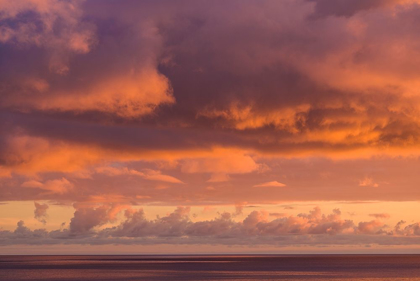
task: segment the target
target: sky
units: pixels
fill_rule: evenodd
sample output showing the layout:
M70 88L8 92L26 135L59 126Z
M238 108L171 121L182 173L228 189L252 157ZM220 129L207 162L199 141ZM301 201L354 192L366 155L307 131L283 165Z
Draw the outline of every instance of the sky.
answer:
M0 252L6 254L51 254L280 253L420 253L420 34L420 0L178 0L138 1L92 0L82 1L36 0L0 1Z

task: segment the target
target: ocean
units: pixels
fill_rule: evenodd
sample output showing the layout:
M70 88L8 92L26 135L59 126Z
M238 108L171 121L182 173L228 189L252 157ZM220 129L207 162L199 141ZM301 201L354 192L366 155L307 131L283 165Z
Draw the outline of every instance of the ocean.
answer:
M0 256L0 280L64 280L68 281L75 280L165 280L255 280L420 280L420 255L298 255L276 256L265 256Z

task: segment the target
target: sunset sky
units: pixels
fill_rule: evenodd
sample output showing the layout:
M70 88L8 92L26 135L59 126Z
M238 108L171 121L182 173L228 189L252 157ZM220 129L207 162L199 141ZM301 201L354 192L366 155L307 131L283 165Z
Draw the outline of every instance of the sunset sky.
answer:
M294 253L420 253L420 0L146 0L142 1L90 0L85 1L25 0L0 0L0 254L56 253Z

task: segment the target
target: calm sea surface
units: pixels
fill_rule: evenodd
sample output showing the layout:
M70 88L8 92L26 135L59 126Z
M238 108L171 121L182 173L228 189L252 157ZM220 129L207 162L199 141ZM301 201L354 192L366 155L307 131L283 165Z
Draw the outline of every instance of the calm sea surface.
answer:
M0 280L126 280L278 280L296 280L300 279L311 280L420 280L420 255L329 255L327 256L0 256Z

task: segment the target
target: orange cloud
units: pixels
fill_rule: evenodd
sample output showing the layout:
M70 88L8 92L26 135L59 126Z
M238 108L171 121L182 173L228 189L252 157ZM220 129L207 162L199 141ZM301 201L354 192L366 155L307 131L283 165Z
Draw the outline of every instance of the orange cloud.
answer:
M272 182L267 182L255 185L253 186L256 187L285 187L286 185L277 181L270 181Z
M159 181L171 183L183 183L183 182L176 178L168 175L161 174L161 172L148 169L147 169L142 172L124 167L125 168L105 167L99 167L94 170L98 173L105 174L111 176L128 175L132 175L140 177L146 179L155 181Z
M57 171L68 172L80 170L90 163L94 163L103 157L100 149L83 145L72 145L66 142L58 141L51 141L45 138L24 136L17 136L8 138L8 149L6 153L3 157L8 167L12 168L15 173L31 173L51 171Z
M216 149L214 155L205 158L191 159L185 160L181 165L181 170L185 173L202 173L225 174L234 174L247 173L255 171L261 167L254 160L251 156L247 155L240 151L224 149Z
M11 175L11 171L8 169L0 166L0 178L9 178L13 175Z
M69 111L77 113L93 111L108 113L127 118L134 118L148 114L154 111L156 107L162 104L168 104L175 103L168 80L162 75L158 73L153 69L142 70L138 73L127 73L118 77L109 77L87 88L76 92L56 91L50 94L46 93L48 88L39 82L29 85L32 87L41 88L45 94L41 96L24 96L6 101L6 105L15 107L25 110L29 110L33 109L45 111Z
M295 123L296 114L302 112L307 112L311 108L309 104L300 105L294 108L286 108L278 109L275 111L262 113L252 105L241 106L235 102L226 109L225 110L213 109L208 108L198 113L198 116L215 119L220 118L226 119L229 123L225 126L233 127L240 130L260 128L268 125L272 125L279 129L281 129L292 132L296 132Z
M44 183L42 183L38 181L33 180L22 183L21 187L30 188L37 188L48 191L48 193L57 194L62 194L66 193L75 186L65 178L60 178L62 179L49 180Z

